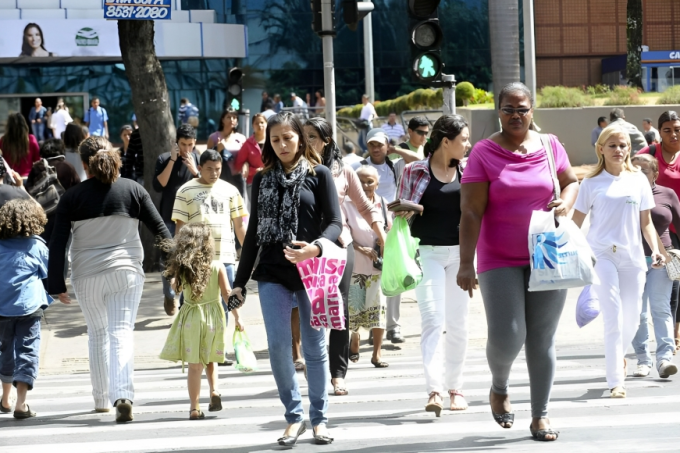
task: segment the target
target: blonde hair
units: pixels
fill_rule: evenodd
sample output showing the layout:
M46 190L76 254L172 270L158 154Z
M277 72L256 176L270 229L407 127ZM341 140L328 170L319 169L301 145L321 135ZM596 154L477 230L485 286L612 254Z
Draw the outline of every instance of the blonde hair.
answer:
M605 162L602 150L607 141L614 135L622 136L627 145L628 153L625 158L624 163L624 170L630 172L636 172L640 170L631 163L631 143L629 133L620 126L616 124L614 125L610 125L602 131L595 145L596 153L598 161L594 169L585 178L591 178L597 176L605 170Z
M169 254L163 274L168 279L175 278L179 289L184 285L188 285L192 293L192 298L195 302L201 299L210 280L214 249L214 243L209 225L205 223L191 223L183 226L175 240L167 239L161 241L160 248Z

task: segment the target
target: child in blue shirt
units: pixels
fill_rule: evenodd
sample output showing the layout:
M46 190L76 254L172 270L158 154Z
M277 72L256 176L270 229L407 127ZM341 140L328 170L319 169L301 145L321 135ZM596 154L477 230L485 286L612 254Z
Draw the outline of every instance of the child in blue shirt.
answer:
M31 390L38 373L40 345L40 322L43 312L52 301L45 291L42 280L47 279L48 249L43 239L39 237L47 221L44 211L35 201L31 200L11 200L0 209L0 289L0 370L0 380L2 384L2 397L0 405L0 413L10 413L9 396L12 384L17 388L17 399L13 414L16 419L24 419L37 416L26 403L27 391Z

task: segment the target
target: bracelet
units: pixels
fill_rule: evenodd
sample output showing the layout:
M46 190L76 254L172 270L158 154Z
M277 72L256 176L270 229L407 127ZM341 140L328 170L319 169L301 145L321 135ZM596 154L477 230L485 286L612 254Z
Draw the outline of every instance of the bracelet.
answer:
M174 162L178 161L177 160L176 158L175 160L169 159L169 161Z

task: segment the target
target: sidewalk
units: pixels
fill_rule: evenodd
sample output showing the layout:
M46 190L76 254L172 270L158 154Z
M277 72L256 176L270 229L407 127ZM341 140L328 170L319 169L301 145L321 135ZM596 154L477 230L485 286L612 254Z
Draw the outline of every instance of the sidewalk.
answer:
M40 369L41 375L89 372L87 327L76 300L69 307L56 301L46 312L42 330ZM162 286L159 273L148 273L135 327L135 370L174 367L175 363L160 360L158 356L165 342L168 330L172 323L173 318L167 316L163 308ZM600 318L581 330L576 325L574 317L575 304L581 289L569 291L567 303L561 319L557 337L557 349L569 347L592 348L603 351L603 329ZM403 294L401 311L402 333L408 341L398 346L385 342L383 354L385 358L400 356L403 349L419 349L420 317L413 290ZM256 282L252 281L248 285L247 303L240 309L242 320L259 359L268 358L266 336L259 303ZM478 290L470 304L469 323L469 349L484 349L486 341L487 324L480 294ZM234 324L230 322L227 332L228 351L233 359L231 340ZM362 331L362 347L364 347L368 332Z

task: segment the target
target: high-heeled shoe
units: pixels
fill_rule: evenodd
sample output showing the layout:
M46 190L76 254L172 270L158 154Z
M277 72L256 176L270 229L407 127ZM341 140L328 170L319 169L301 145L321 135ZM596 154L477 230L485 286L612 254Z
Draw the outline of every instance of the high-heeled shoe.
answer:
M291 447L296 444L298 439L302 434L306 432L306 423L303 421L300 426L296 435L294 436L285 436L278 439L278 444L282 446Z

